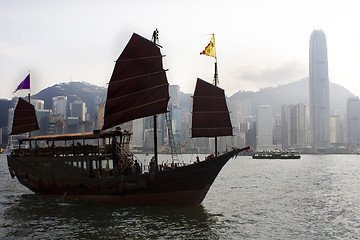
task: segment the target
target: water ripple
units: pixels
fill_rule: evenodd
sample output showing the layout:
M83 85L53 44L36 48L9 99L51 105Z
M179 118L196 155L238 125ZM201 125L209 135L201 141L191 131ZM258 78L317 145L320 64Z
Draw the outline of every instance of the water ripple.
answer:
M360 156L343 155L330 155L318 156L304 155L300 160L254 160L248 157L238 158L230 161L221 172L211 188L202 205L196 206L171 206L167 205L147 206L132 205L128 206L107 205L84 201L67 201L50 199L33 194L10 177L7 171L6 162L2 155L0 163L0 239L7 239L359 239L360 233Z

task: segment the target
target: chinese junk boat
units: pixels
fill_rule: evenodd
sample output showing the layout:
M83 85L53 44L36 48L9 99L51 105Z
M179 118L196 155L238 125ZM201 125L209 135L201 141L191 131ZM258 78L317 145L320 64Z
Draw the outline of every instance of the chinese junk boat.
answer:
M11 176L17 178L19 182L37 194L56 198L94 200L107 203L122 204L157 204L161 203L178 204L200 204L203 200L213 182L222 168L228 160L247 148L240 149L236 148L222 155L212 157L194 164L174 164L170 167L165 169L158 164L156 150L154 158L148 166L143 165L130 151L129 146L131 134L117 126L128 121L167 112L167 106L169 98L167 77L162 65L162 56L158 45L134 33L117 61L109 84L105 109L104 124L102 130L96 130L86 133L34 136L19 140L19 148L12 151L8 158L8 165ZM196 87L194 102L195 116L193 133L197 136L205 136L209 137L231 135L231 122L225 118L228 113L223 90L201 81ZM17 134L38 129L34 107L24 100L20 98L14 114L14 124L12 134ZM201 129L201 123L206 119L211 119L208 125ZM210 105L214 106L216 111L220 113L219 117L214 111L208 114ZM227 126L221 125L217 131L217 122L225 122ZM216 104L215 100L220 100L221 104ZM29 112L32 117L26 117ZM211 98L212 93L217 96Z

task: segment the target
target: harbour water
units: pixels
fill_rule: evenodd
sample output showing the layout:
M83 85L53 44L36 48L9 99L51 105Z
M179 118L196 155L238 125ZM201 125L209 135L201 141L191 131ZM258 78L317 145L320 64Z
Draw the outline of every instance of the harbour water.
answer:
M123 206L109 205L84 201L69 201L50 199L36 195L18 183L16 179L12 180L7 168L6 157L3 153L0 157L0 239L7 239L360 239L360 155L303 155L301 159L285 160L256 160L248 156L231 159L218 176L202 204L197 206L171 206L167 205L149 206L139 206L135 205ZM183 157L189 161L196 158L192 155Z

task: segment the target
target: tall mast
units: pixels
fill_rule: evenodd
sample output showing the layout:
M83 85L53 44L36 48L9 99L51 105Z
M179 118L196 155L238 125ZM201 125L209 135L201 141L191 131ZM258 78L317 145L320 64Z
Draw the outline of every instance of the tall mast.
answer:
M215 70L213 84L214 85L217 87L219 83L218 76L217 62L217 58L215 55ZM215 135L215 156L219 155L218 154L217 147L217 138Z
M30 82L29 85L29 90L28 97L28 101L31 105L31 93ZM31 137L31 131L29 131L29 137ZM31 141L29 141L30 145L30 149L31 147ZM29 70L29 74L30 76L30 72Z
M31 105L31 95L29 91L28 96L29 102ZM31 131L29 131L29 137L31 137ZM31 147L31 141L29 141L30 145L30 149Z
M217 60L215 44L215 38L214 34L212 34L212 38L210 42L206 47L200 54L200 55L205 54L203 55L214 57L215 59L215 71L214 75L213 84L216 88L217 87L219 82L218 77L217 64ZM217 137L215 137L215 154L217 157Z
M154 125L153 127L154 131L154 154L156 166L156 170L157 169L158 163L158 154L157 147L158 149L157 142L157 115L153 115L153 119ZM157 28L153 33L152 39L155 44L158 42L158 32Z

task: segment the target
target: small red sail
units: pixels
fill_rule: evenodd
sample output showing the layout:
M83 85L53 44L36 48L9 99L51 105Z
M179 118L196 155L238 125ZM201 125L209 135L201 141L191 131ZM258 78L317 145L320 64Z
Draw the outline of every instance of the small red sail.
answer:
M224 90L217 87L203 80L198 78L197 81L193 98L192 128L192 137L207 137L228 136L232 136L232 127L228 110L225 97Z
M162 61L162 56L158 45L134 33L123 51L117 61L111 78L109 83L105 108L104 121L103 130L108 129L117 125L136 119L167 112L167 106L169 98L168 87L168 83Z
M12 128L10 135L14 135L33 131L38 130L39 128L37 119L34 106L30 103L26 101L21 98L19 98L17 105L15 109Z

